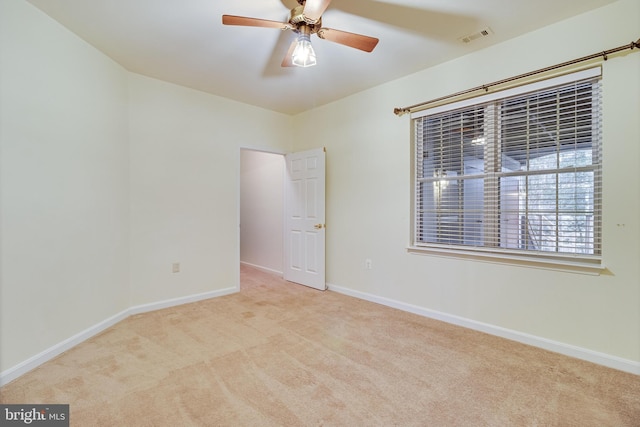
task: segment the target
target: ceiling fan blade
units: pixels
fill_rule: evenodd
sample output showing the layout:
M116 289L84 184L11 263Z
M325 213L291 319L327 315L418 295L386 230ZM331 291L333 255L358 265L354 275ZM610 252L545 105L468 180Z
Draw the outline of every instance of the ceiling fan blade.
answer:
M294 40L291 44L286 55L283 59L281 66L284 67L293 67L292 56L297 44L297 40Z
M306 0L303 11L303 15L309 20L316 22L319 20L331 2L331 0Z
M288 23L277 21L267 20L255 18L245 17L230 15L222 15L222 23L225 25L248 26L255 27L259 27L276 28L284 30L287 29L292 29L292 26Z
M379 39L372 37L362 35L328 28L321 28L317 33L318 37L337 43L368 52L370 52L375 48L379 41Z

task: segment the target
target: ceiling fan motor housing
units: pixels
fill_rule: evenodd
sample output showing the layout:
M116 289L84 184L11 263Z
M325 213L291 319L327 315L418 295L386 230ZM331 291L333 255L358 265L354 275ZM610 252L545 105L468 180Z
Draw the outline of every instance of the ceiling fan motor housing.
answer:
M290 14L289 23L295 27L297 32L301 26L305 25L311 30L310 33L316 33L321 27L322 19L312 20L308 19L304 14L304 1L298 3L302 4L292 9Z

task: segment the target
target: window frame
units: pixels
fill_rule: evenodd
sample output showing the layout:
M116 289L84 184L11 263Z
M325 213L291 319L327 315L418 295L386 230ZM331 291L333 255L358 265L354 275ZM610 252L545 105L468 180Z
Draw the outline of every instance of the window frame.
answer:
M441 113L470 108L538 91L546 90L577 82L596 79L601 81L602 71L599 66L516 86L490 93L412 112L411 117L411 221L409 252L450 256L475 259L480 258L494 261L514 263L526 265L546 265L551 267L594 271L598 272L604 268L602 253L602 239L602 134L601 103L596 106L597 110L590 116L599 120L595 125L598 155L597 165L594 169L594 193L598 192L593 205L595 226L593 239L594 243L594 254L586 254L555 252L546 252L508 248L466 245L460 243L450 244L424 242L418 240L418 207L419 203L418 188L417 139L416 120L426 116L432 116ZM492 221L493 225L500 224L499 214ZM558 192L558 185L554 190Z

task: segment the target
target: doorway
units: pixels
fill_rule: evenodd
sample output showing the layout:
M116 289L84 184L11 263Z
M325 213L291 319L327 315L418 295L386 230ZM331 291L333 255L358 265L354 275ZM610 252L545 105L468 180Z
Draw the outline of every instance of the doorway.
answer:
M283 275L283 225L285 158L283 154L242 148L240 157L240 263Z

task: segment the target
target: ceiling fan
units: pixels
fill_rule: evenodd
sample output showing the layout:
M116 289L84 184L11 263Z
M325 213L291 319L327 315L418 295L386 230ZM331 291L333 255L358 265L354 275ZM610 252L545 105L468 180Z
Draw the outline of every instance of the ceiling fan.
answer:
M298 34L297 40L293 41L281 65L283 67L299 66L304 67L316 65L316 56L310 41L311 34L316 34L320 38L367 52L372 52L379 40L373 37L322 27L322 16L332 0L297 0L299 5L291 9L288 22L284 22L230 15L222 15L222 24L227 25L276 28L283 30L291 30Z

